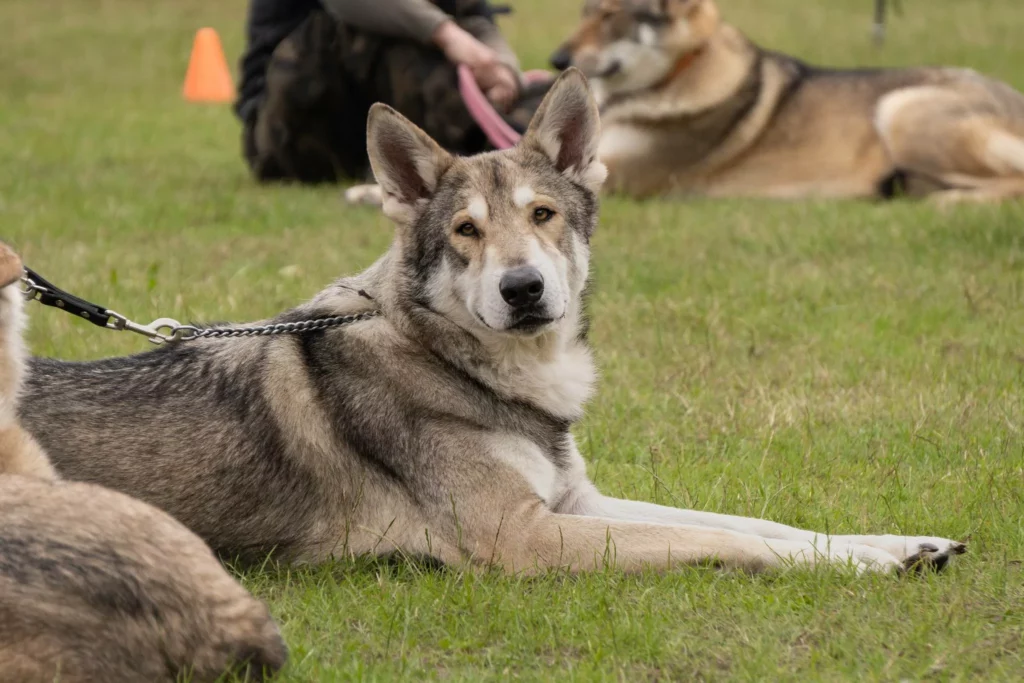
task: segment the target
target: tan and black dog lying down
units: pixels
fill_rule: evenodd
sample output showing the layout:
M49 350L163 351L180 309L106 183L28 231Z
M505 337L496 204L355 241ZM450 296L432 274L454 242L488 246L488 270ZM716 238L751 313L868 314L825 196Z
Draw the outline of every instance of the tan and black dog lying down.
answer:
M965 549L960 542L936 536L830 535L763 520L662 506L603 495L590 481L570 427L581 418L596 376L586 338L585 293L604 168L596 158L599 111L580 72L570 69L553 85L517 148L456 159L394 110L377 103L368 117L369 155L396 233L392 247L368 270L327 287L311 301L272 319L282 325L321 317L365 314L350 324L301 334L199 339L165 346L149 353L84 363L32 358L21 423L44 445L62 476L116 488L168 511L221 552L260 561L272 550L285 559L312 563L339 555L404 553L462 567L498 567L512 573L561 569L589 571L611 566L630 571L709 563L752 571L833 563L879 573L946 564ZM48 428L57 422L77 437L72 445ZM107 443L140 446L110 450Z
M42 449L17 423L15 409L23 372L21 328L23 298L16 283L22 272L20 260L0 242L0 679L6 683L128 683L184 680L212 682L231 669L259 678L282 667L287 654L279 633L266 608L227 574L208 547L186 528L152 506L95 485L59 482Z
M609 169L609 189L640 197L658 195L753 196L777 198L824 197L869 197L939 193L939 200L996 200L1024 193L1024 96L1008 86L970 70L947 68L836 70L811 67L791 57L761 49L732 26L722 22L714 0L587 0L581 25L551 59L556 68L576 66L588 76L599 95L603 130L599 156Z

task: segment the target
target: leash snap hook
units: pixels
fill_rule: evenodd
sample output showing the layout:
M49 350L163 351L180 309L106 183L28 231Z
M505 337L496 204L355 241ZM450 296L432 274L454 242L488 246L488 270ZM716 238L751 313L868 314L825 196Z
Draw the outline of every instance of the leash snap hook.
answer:
M21 293L26 301L32 301L37 299L41 293L47 293L48 289L34 282L27 274L20 278L21 289Z
M114 311L108 310L107 312L110 317L106 328L120 331L130 331L147 337L151 343L160 344L176 341L186 331L189 326L183 326L176 320L169 318L160 318L147 325L136 323L124 316Z

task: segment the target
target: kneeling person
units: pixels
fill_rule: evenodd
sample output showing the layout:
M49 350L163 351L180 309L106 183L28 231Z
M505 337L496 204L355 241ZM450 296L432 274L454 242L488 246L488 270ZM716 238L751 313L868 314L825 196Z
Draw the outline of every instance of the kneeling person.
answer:
M488 142L462 101L457 87L456 64L469 66L479 86L499 112L507 113L520 94L521 75L516 57L498 31L493 16L496 10L481 0L252 0L247 21L248 47L242 59L242 77L236 111L244 124L243 143L245 156L257 180L294 180L313 183L366 177L369 169L366 153L366 118L373 102L385 102L408 116L453 153L471 154L486 150ZM524 129L533 109L520 116L512 116L510 123L520 119Z

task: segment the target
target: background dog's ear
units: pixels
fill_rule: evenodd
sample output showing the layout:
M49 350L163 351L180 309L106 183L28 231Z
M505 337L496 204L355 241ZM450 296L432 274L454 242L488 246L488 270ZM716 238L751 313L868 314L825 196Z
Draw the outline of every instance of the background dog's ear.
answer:
M387 105L376 103L370 109L367 126L368 156L377 181L381 187L384 213L394 220L403 223L410 222L416 218L436 189L439 179L452 163L453 157L413 123Z
M607 175L606 167L596 158L600 133L599 111L589 85L581 72L575 68L568 68L554 83L533 118L521 144L534 146L545 154L560 172L595 192L599 190Z

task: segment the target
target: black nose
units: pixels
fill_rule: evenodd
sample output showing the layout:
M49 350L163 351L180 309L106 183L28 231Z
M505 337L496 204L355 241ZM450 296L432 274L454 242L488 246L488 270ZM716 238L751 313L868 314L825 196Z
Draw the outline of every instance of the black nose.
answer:
M505 273L500 280L499 289L504 300L512 307L517 309L537 303L544 294L544 281L542 275L536 268L527 266L514 269Z
M557 71L563 71L572 65L572 56L569 50L565 47L561 47L550 56L550 63Z

